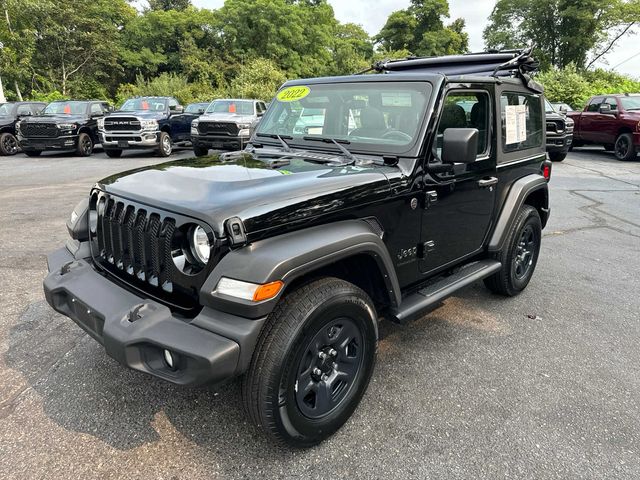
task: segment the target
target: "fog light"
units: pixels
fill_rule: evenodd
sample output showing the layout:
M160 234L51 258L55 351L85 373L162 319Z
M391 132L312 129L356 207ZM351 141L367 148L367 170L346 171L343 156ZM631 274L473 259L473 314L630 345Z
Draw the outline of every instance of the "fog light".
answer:
M163 354L165 362L167 365L171 370L175 370L176 368L176 363L177 363L175 358L171 351L164 349Z

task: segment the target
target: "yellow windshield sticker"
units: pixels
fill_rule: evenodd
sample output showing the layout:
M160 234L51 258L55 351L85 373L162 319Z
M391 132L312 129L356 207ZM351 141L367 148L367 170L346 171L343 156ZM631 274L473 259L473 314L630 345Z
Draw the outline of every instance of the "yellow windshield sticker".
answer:
M276 97L278 101L285 102L290 102L300 100L305 97L310 93L310 88L306 86L294 86L283 89L279 92Z

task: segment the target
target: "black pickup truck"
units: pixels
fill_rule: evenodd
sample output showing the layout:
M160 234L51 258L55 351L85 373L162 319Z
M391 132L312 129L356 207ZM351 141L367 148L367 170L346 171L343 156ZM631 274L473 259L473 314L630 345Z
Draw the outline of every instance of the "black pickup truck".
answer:
M29 156L39 156L43 151L54 150L74 150L78 156L88 156L92 154L95 144L98 143L97 122L109 112L111 108L107 102L97 100L87 101L70 101L64 100L49 103L39 115L26 117L16 123L16 131L20 146L25 154Z
M190 134L191 122L199 116L199 112L186 112L174 97L137 97L126 100L118 111L114 112L99 123L99 131L102 145L108 157L121 157L123 150L134 149L144 149L153 150L161 156L165 157L171 155L174 144L186 144L190 142Z
M403 324L426 313L460 289L482 279L494 293L513 297L527 287L534 273L549 212L550 161L546 159L543 90L525 74L537 65L529 50L435 58L414 58L375 64L378 74L296 80L285 83L268 109L245 151L167 163L118 174L99 181L75 208L67 224L70 237L66 246L50 254L44 292L51 307L71 318L123 365L180 385L222 382L243 374L242 394L249 417L275 440L299 447L313 446L336 431L350 417L365 392L374 367L380 318ZM314 109L314 130L300 131L300 117L305 108Z
M15 125L21 119L28 116L39 115L46 106L45 102L7 102L5 103L0 103L0 155L7 156L16 154L19 150L19 144L16 135Z

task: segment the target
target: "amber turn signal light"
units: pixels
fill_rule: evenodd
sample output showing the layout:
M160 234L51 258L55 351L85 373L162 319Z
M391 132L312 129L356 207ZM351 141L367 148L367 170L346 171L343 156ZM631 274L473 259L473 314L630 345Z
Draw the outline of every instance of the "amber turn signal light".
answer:
M255 290L253 297L253 301L256 302L267 300L272 298L276 296L281 290L284 285L284 282L278 280L273 282L261 285Z

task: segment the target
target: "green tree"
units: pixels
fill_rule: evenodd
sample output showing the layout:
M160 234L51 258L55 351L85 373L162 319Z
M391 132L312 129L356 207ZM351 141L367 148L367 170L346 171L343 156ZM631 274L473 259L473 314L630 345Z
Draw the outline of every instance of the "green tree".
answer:
M272 99L280 85L287 79L285 75L272 61L265 59L254 59L240 67L237 75L231 83L230 95L239 98L248 98L261 99L268 102Z
M430 56L463 53L468 52L468 35L464 30L465 24L463 19L458 19L446 27L443 20L450 17L448 0L411 0L410 6L406 9L393 12L388 18L382 29L375 38L382 50L391 51L407 50L416 55Z
M165 11L172 10L177 10L179 11L184 10L191 6L191 0L148 0L150 10L161 10Z
M562 68L570 64L583 68L610 51L618 40L628 33L640 18L640 0L540 0L533 2L526 0L498 0L490 17L490 22L483 33L487 47L500 49L521 47L534 43L538 49L537 56L544 67L553 66ZM589 54L592 58L592 62L588 63Z

